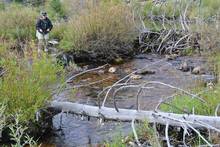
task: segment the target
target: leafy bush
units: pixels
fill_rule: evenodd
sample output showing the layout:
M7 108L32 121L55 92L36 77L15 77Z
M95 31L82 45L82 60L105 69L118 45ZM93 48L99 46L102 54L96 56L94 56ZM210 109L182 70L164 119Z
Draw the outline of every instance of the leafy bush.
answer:
M52 91L51 86L56 83L58 78L57 73L62 72L62 67L52 63L51 59L48 59L48 56L41 59L34 58L32 66L23 59L10 58L8 59L0 59L0 67L3 67L7 71L4 76L4 77L0 79L0 101L5 102L6 108L5 112L7 116L12 114L13 115L20 111L21 117L21 121L29 120L34 118L36 111L40 108L45 105L45 102L51 98L51 93Z
M129 7L125 5L121 4L115 4L108 2L99 4L97 7L92 7L87 10L83 11L80 15L75 18L76 19L72 18L69 23L68 23L64 32L63 40L61 42L61 47L67 50L71 50L75 52L80 51L84 51L89 53L87 54L93 54L100 53L100 59L102 55L106 58L115 54L118 54L120 51L125 53L132 50L132 44L131 46L133 40L136 35L134 22L132 19L132 13ZM97 56L94 58L98 58Z
M59 0L50 0L52 1L48 1L47 6L48 12L52 19L54 19L63 18L66 14L64 7L62 4L63 3Z
M38 15L34 8L26 7L16 4L12 4L3 11L0 11L0 17L1 15L0 24L0 38L2 39L6 39L10 40L10 39L22 41L27 40L29 40L33 38L35 34L35 24L37 16Z

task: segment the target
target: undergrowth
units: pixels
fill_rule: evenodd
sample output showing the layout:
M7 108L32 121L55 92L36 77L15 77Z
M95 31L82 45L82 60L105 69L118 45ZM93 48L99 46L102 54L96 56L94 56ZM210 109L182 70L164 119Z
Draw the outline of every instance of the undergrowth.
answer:
M12 4L6 8L4 11L0 11L0 17L1 15L0 24L0 39L13 40L23 41L26 40L31 40L33 37L34 39L35 31L35 25L36 19L38 15L37 11L33 10L35 9L30 7L25 7L21 5L17 4Z
M43 107L46 103L51 97L52 88L51 86L57 82L60 78L56 75L63 72L63 68L57 64L53 63L51 59L47 57L43 57L42 59L34 58L30 61L26 61L29 59L21 59L13 57L1 58L0 63L0 67L2 67L6 72L2 78L0 78L0 102L4 102L6 106L6 110L5 112L6 116L12 115L20 112L21 116L20 121L26 121L34 118L35 114L39 108ZM32 65L29 63L33 62Z
M74 19L70 20L70 21L66 26L66 30L64 33L63 39L61 43L62 48L70 50L70 49L75 51L80 50L88 50L92 51L92 50L108 48L109 50L113 50L130 42L134 39L135 31L134 24L132 20L131 21L132 15L131 10L127 6L123 4L113 4L110 2L102 4L102 3L98 6L89 8L88 10L83 12L78 16Z

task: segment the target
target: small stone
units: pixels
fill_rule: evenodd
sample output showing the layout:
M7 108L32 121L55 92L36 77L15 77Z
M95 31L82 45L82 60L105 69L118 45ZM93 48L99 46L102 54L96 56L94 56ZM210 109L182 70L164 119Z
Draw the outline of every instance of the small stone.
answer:
M132 69L128 68L127 67L124 71L124 72L129 73L133 72L132 71Z
M149 74L155 74L155 71L153 71L146 69L144 69L139 71L136 73L138 74L144 75Z
M181 70L184 72L188 72L190 69L186 61L182 63L180 69Z
M48 41L48 43L54 45L58 45L59 43L59 42L55 40L52 40Z
M143 77L140 75L132 74L130 77L131 79L136 80L141 79Z
M123 63L123 59L120 57L115 59L114 58L114 63L117 64L122 64Z
M116 71L116 67L110 67L108 71L110 73L115 73Z
M99 70L98 69L98 73L103 74L105 73L105 70L101 70L103 69Z
M205 73L204 69L200 66L198 66L194 68L193 69L191 73L194 74L204 74Z
M129 142L128 144L132 146L135 146L135 143L130 141Z
M168 61L171 60L175 60L178 56L178 54L173 54L169 55L165 55L165 59Z

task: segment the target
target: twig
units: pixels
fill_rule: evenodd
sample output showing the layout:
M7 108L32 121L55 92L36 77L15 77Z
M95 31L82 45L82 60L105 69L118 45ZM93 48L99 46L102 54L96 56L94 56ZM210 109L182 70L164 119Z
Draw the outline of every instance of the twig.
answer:
M58 92L55 94L59 95L65 85L70 82L75 78L78 76L82 75L89 72L101 69L107 66L109 64L105 64L105 65L97 67L98 68L95 68L87 70L84 71L72 76L66 80L63 84L60 85L59 88Z
M218 117L218 112L220 105L220 104L218 104L215 110L215 116Z
M207 143L208 146L212 147L212 146L200 133L200 132L193 127L192 128L192 124L191 126L190 124L186 122L186 123L192 130L198 134L200 138L202 138L203 141Z
M191 97L199 99L201 102L207 103L204 99L194 94L192 94L189 92L183 89L173 86L172 85L157 81L150 81L146 83L145 86L148 84L158 84L166 86L171 88L174 89L178 90L187 94L188 95L192 96Z
M127 75L123 78L114 83L108 90L104 98L102 105L103 108L104 106L104 105L109 94L113 87L121 82L132 75L133 74L144 69L149 67L150 66L157 64L165 60L166 59L162 59L160 60L155 62L145 66L145 67L142 68L132 72L131 73Z
M100 83L107 80L112 79L110 78L104 78L104 79L96 81L83 85L75 85L71 87L66 88L63 90L68 90L76 88L86 87Z
M139 142L137 134L135 128L134 124L135 120L134 118L131 123L132 128L135 139L139 147L140 145L141 147L141 143Z
M169 129L169 123L166 124L165 133L167 144L168 147L171 147L169 139L168 131Z
M159 102L155 108L155 111L157 111L161 104L172 98L178 94L174 94L170 96L165 98L166 99L163 99Z
M123 89L128 88L135 88L140 87L140 88L145 89L149 89L154 87L141 87L143 85L141 84L139 85L131 85L123 86L115 90L113 94L114 106L117 112L119 112L119 109L117 107L115 98L118 92Z
M4 70L0 73L0 77L2 77L7 71L8 70Z
M100 66L96 68L94 68L87 70L84 71L75 75L74 75L67 79L65 83L73 82L71 81L78 76L82 75L86 73L98 70L106 67L108 64L106 64L101 66Z

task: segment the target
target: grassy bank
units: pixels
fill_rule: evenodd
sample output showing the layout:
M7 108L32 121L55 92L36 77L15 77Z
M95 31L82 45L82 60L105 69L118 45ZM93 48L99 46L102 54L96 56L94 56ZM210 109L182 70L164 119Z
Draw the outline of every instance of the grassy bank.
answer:
M16 40L21 41L30 40L34 38L35 32L35 25L36 19L38 15L37 11L33 8L29 7L25 7L21 5L16 4L12 4L4 10L0 12L1 19L0 20L0 39L3 40Z

